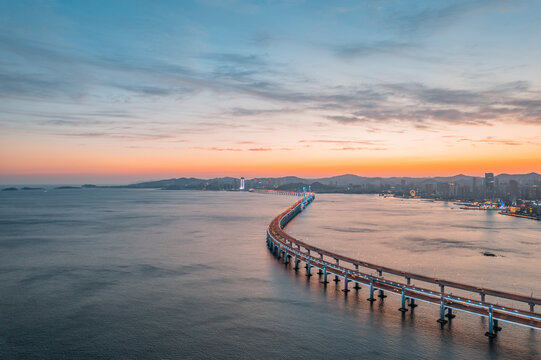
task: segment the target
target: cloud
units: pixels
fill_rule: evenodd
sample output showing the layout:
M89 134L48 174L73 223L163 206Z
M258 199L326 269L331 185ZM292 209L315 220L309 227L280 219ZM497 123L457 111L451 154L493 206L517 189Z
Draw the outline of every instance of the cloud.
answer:
M339 57L345 59L351 59L376 55L385 55L401 53L419 48L419 45L411 43L388 41L379 41L381 42L367 43L357 43L334 46L334 53Z
M70 137L93 138L110 138L119 140L136 141L149 141L158 140L175 139L174 135L162 133L128 133L130 132L122 133L100 132L67 132L65 133L56 133L55 135Z
M207 53L199 56L202 59L211 60L212 62L225 63L246 66L261 66L267 64L260 56L253 54L247 55L235 53Z
M439 88L432 88L420 83L379 84L366 88L365 92L377 94L365 102L362 97L357 101L343 101L338 108L342 114L327 115L326 119L336 123L345 124L368 124L409 123L417 128L430 129L434 124L455 125L475 125L490 126L498 122L518 122L534 124L541 124L541 93L531 90L530 84L524 80L515 82L503 83L480 90L474 90Z
M284 108L282 109L253 109L241 108L237 107L232 109L230 109L232 110L228 113L234 116L256 116L266 114L275 114L288 113L299 112L299 110L295 109Z
M303 143L318 143L339 144L356 144L371 145L375 145L380 144L383 142L380 140L338 140L320 139L317 139L313 140L301 140L298 142Z
M501 139L497 139L491 136L481 139L475 139L463 138L457 139L457 141L462 142L468 142L474 144L494 144L499 145L518 146L526 144L524 143L535 144L541 144L538 142L534 142L526 140Z
M381 147L340 147L338 148L333 148L330 150L341 151L362 151L367 150L378 151L382 151L387 150L387 148Z
M365 121L365 119L355 116L349 116L335 115L333 116L327 116L327 119L343 124L345 124L360 123Z
M45 98L62 94L70 94L71 97L78 97L81 95L71 87L68 82L61 80L37 74L30 75L15 72L11 73L6 73L0 72L0 97L10 97L15 98L29 96L36 98Z
M265 104L258 108L233 107L230 111L220 114L221 120L210 124L205 121L193 121L176 130L186 133L197 133L244 126L230 120L231 116L253 116L289 113L316 113L316 118L325 118L327 122L349 125L362 125L374 131L379 125L401 124L427 130L440 125L451 126L460 125L489 126L498 122L517 122L541 125L541 93L533 91L528 81L517 81L498 84L484 89L433 87L418 82L361 84L349 86L324 86L314 82L309 86L298 86L310 80L291 73L255 54L209 52L199 57L211 65L211 70L200 67L193 68L148 57L122 58L109 55L90 55L69 48L0 33L0 53L21 59L21 63L10 61L0 62L0 98L55 99L81 99L88 95L93 98L106 96L112 104L120 94L128 99L134 95L141 95L154 101L158 98L173 98L208 93L258 101ZM123 126L147 126L139 124L129 124L132 119L149 117L136 111L132 114L75 115L58 113L47 120L50 126L77 126L79 120L86 120L91 127L89 132L118 136L118 130L111 129L111 125L96 119L100 117L113 119ZM385 52L404 51L415 48L415 44L404 42L376 42L367 44L352 44L334 47L337 55L347 58ZM43 72L30 73L23 71L28 63L34 65ZM88 76L84 74L99 74L99 76ZM104 86L109 88L102 92Z
M239 152L244 150L237 148L229 148L211 147L193 147L190 149L199 150L212 151L216 151L221 152L226 151Z
M241 145L254 145L258 143L251 141L239 141L237 142L236 143L236 144Z
M444 6L439 6L439 2L427 2L424 9L417 11L415 7L411 7L412 12L408 13L402 12L392 14L389 20L389 24L394 24L398 29L406 33L415 33L432 31L449 26L459 21L460 18L466 15L482 8L500 1L486 0L465 0L461 1L448 3L443 2Z
M271 148L266 148L261 147L257 148L251 148L247 150L251 151L260 152L266 151L270 151L273 149Z
M112 83L111 86L134 93L143 95L158 96L164 96L176 94L183 94L181 95L194 94L196 91L192 88L173 86L169 87L166 86L140 85L116 84Z

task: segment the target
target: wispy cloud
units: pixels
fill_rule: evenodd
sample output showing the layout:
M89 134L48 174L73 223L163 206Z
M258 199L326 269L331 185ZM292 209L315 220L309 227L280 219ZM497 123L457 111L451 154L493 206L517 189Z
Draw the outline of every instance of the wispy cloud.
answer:
M257 144L256 142L252 141L240 141L236 142L236 144L241 145L253 145Z
M339 151L382 151L387 150L387 148L381 147L341 147L337 148L333 148L330 150Z
M213 151L222 152L226 151L237 152L243 151L242 149L238 148L230 148L212 147L193 147L190 149L196 150Z
M118 140L137 141L151 141L158 140L175 139L175 136L170 134L161 134L157 133L153 134L147 133L121 133L99 132L67 132L65 133L57 133L54 135L69 137L92 138L109 138Z
M366 124L396 122L410 123L419 128L428 128L433 124L437 123L449 125L478 125L489 126L499 122L506 122L541 123L541 93L530 90L529 82L521 81L504 83L481 90L448 89L444 88L431 88L419 83L381 84L374 86L373 92L377 94L385 93L385 97L373 98L366 104L357 104L350 102L342 102L342 110L349 110L350 113L330 115L325 116L328 120L342 124Z
M432 31L449 26L457 22L464 16L489 5L493 5L502 1L482 0L470 0L468 1L442 2L443 6L436 2L428 2L419 6L425 6L418 11L416 7L412 7L411 11L407 13L395 13L391 15L389 23L392 24L402 31L410 33L416 33Z
M320 139L316 139L312 140L301 140L298 142L303 143L318 143L335 144L333 145L340 144L354 144L371 145L375 145L380 144L383 142L380 140L340 140Z
M266 114L276 114L291 113L298 112L301 110L297 109L291 109L287 108L279 109L258 109L238 108L239 107L231 109L229 113L233 116L256 116Z
M538 142L527 140L505 139L499 139L489 136L484 138L480 139L460 138L455 141L462 142L468 142L474 144L490 144L499 145L518 146L526 144L524 143L533 144L541 144Z
M337 56L346 59L350 59L375 55L381 55L398 54L419 48L419 45L411 43L390 41L378 41L380 42L366 43L356 43L334 46L334 51Z

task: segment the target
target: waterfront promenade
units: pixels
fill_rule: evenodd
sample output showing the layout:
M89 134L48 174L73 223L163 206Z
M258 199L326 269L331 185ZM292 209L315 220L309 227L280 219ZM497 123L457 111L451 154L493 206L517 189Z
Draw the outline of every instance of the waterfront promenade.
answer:
M486 334L489 338L494 338L501 329L501 323L511 323L541 330L541 314L535 312L537 305L541 305L541 299L503 291L478 287L449 280L435 278L378 265L351 258L316 247L288 235L284 230L288 223L315 199L315 194L309 193L298 198L300 199L270 222L267 232L267 245L275 256L298 271L300 262L304 262L307 276L312 276L312 268L317 269L317 273L321 278L323 284L327 284L330 276L334 276L334 281L343 281L345 294L352 290L359 291L362 284L369 288L368 302L375 302L377 297L383 300L389 293L401 296L401 307L397 310L405 312L418 306L418 301L439 306L441 314L437 320L442 327L451 319L455 317L453 310L488 318L488 328ZM453 295L448 289L456 289L467 295L463 296ZM523 308L500 304L512 302L523 304ZM394 281L396 277L404 279L402 281ZM412 283L412 280L419 282L421 286ZM273 194L280 194L280 191L272 191ZM369 274L370 270L378 275ZM289 191L284 195L292 195ZM436 287L439 291L429 288ZM385 274L392 278L385 278Z

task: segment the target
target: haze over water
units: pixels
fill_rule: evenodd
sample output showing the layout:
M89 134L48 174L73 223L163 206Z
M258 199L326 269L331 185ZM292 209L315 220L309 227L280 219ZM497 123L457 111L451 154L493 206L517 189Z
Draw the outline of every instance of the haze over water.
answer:
M308 279L302 270L296 273L273 258L265 246L265 230L271 219L296 198L245 193L99 189L77 190L0 192L0 358L247 358L336 358L463 359L533 359L541 355L540 332L508 324L492 344L484 337L487 321L461 313L441 331L436 321L438 308L424 304L402 316L398 311L399 298L393 296L369 306L367 289L345 296L333 282L325 289L316 275ZM313 244L370 261L427 274L528 294L541 292L538 268L540 223L483 212L462 212L451 204L401 200L364 195L317 195L316 201L290 225L286 231ZM493 251L498 257L485 258L480 251Z

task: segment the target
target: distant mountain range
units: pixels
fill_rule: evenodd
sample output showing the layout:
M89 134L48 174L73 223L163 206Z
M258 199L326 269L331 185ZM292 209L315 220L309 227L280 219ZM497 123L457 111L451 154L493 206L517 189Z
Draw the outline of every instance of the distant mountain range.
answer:
M454 183L458 185L465 185L470 186L475 182L480 187L485 178L465 175L461 174L448 177L366 177L350 174L345 174L331 177L309 179L292 176L269 178L261 178L245 179L245 188L274 188L288 190L310 185L316 192L341 192L352 187L361 188L368 192L376 192L383 186L399 186L403 184L417 186L432 183ZM239 188L240 179L231 177L225 177L209 179L187 178L183 177L138 183L124 186L130 188L152 188L170 190L234 190ZM533 184L541 180L541 175L537 173L527 174L502 174L495 176L496 181L502 184L514 180L521 184Z

